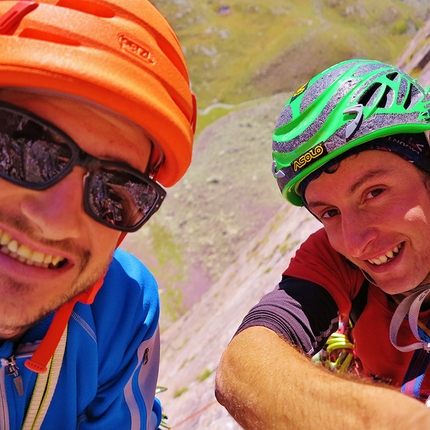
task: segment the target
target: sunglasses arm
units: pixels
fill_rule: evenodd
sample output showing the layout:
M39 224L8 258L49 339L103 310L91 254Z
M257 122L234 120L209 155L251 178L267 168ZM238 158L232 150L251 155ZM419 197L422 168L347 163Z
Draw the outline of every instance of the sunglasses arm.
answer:
M118 248L124 239L127 233L128 232L121 232L121 233L117 242L116 247L117 248Z

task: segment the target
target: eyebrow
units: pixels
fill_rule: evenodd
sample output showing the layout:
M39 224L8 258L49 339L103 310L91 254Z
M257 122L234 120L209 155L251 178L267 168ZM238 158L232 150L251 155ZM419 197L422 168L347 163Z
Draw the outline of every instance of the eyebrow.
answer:
M367 173L363 176L355 183L351 186L348 192L348 196L352 194L359 188L368 181L386 175L388 171L387 169L376 169Z
M353 184L351 186L347 192L348 196L352 195L355 191L369 181L379 177L382 177L388 173L388 169L384 169L376 169L368 172L364 175L357 181ZM307 207L310 209L320 206L329 206L329 204L323 201L316 201L311 203L307 202Z

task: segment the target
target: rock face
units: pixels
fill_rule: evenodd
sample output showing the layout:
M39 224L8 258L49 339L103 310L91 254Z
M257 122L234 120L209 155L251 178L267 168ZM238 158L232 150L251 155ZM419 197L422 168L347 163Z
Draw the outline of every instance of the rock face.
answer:
M404 53L399 60L397 65L411 75L419 79L420 83L425 86L430 86L430 21L427 22L417 33Z
M173 430L209 429L214 430L239 429L241 428L216 401L214 395L214 376L221 355L242 319L251 306L257 302L261 296L275 287L284 269L300 243L313 231L321 226L305 210L292 207L288 203L283 203L273 218L258 232L250 237L239 256L230 266L226 267L222 276L204 295L201 301L162 334L162 358L159 383L168 387L167 391L158 395L169 418L168 422ZM423 85L430 85L430 22L419 31L397 64L402 68L418 78Z
M273 289L280 279L281 274L300 243L313 231L321 226L304 208L296 208L285 202L280 208L278 212L264 228L250 239L249 243L243 248L239 258L227 268L221 278L190 311L162 334L162 360L159 383L168 386L168 391L159 395L173 429L236 429L240 428L216 402L213 392L215 371L222 353L247 311L266 293Z

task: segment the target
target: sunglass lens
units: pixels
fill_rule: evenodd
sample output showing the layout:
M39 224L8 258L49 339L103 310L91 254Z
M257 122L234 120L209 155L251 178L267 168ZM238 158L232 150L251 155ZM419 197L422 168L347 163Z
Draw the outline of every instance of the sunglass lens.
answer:
M112 171L100 169L91 173L86 183L87 191L87 203L93 215L107 224L117 227L133 228L137 225L152 211L159 196L157 190L150 183L146 183L133 175L123 172Z
M26 184L43 185L62 172L72 157L72 149L65 144L59 143L62 139L56 133L37 123L18 114L2 111L0 117L0 174L4 177L18 183Z

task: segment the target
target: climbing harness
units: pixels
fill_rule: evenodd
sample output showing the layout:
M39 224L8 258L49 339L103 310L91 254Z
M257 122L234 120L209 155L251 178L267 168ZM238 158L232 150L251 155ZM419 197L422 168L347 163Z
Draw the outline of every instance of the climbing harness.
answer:
M426 372L430 364L430 333L428 328L418 320L419 314L422 304L430 292L430 284L426 284L416 289L399 303L391 321L390 328L390 340L394 347L400 351L405 352L415 351L403 381L401 391L406 394L426 402L426 406L430 407L430 393L424 392L421 388ZM405 318L408 320L410 328L417 341L408 345L402 346L397 344L397 338L398 332L402 323Z

